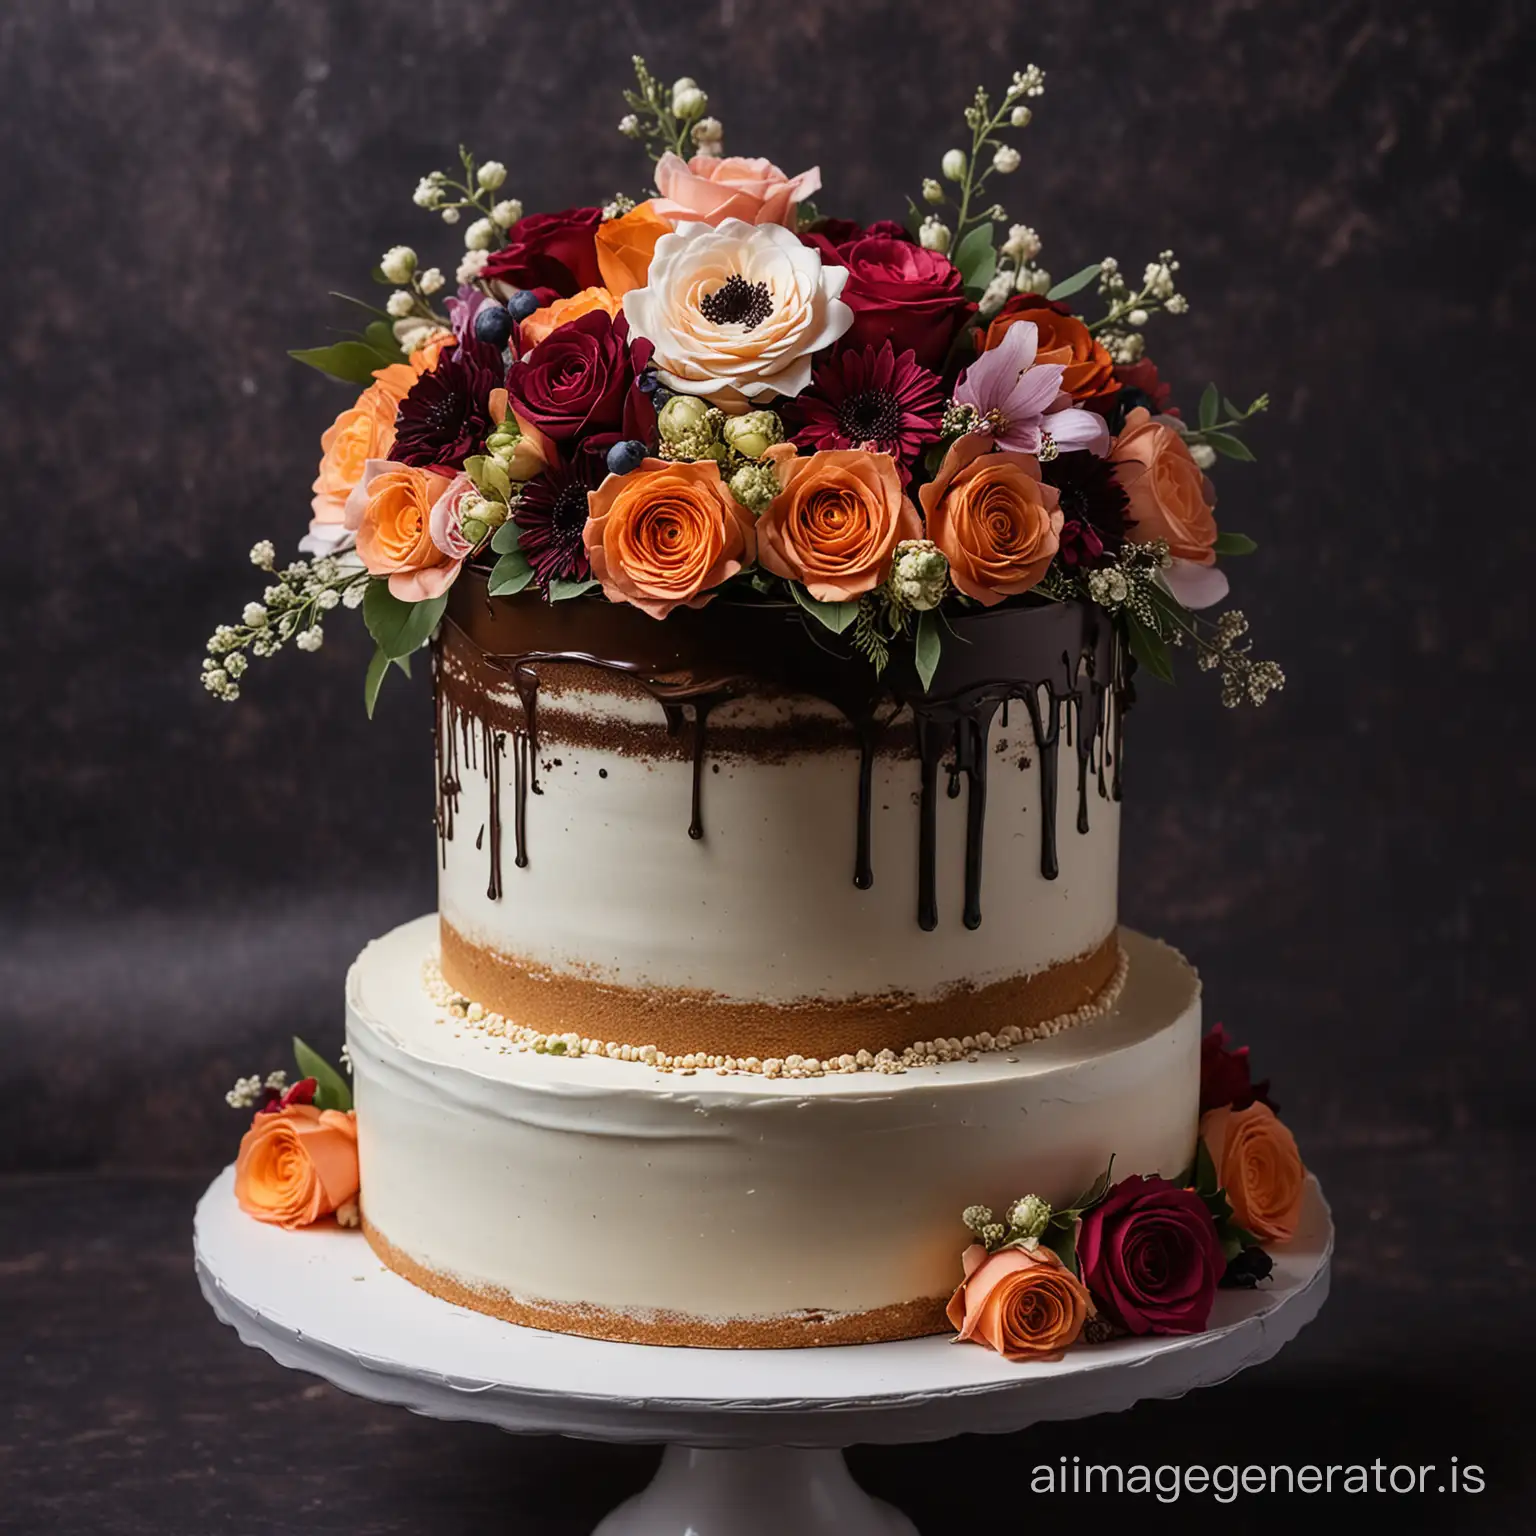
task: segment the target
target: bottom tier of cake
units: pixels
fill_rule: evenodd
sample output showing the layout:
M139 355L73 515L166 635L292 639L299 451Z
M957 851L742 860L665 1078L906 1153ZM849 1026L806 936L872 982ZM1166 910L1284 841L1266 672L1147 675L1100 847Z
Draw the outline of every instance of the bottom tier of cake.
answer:
M869 1342L947 1331L943 1307L960 1274L964 1207L981 1202L1000 1210L1026 1192L1066 1205L1114 1159L1115 1174L1180 1173L1193 1153L1198 1109L1200 1011L1198 978L1178 953L1150 938L1122 931L1129 976L1116 1004L1102 1015L1039 1041L899 1072L851 1072L804 1078L659 1071L643 1063L533 1051L440 1012L422 985L423 965L437 953L437 919L426 916L367 946L347 978L347 1034L355 1081L365 1231L382 1261L424 1289L482 1312L538 1328L629 1342L750 1349Z

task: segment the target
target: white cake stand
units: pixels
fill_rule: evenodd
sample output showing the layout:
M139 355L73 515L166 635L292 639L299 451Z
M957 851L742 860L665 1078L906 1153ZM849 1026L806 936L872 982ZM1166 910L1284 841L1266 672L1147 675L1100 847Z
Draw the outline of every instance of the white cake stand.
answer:
M381 1266L360 1234L331 1226L293 1234L260 1224L238 1210L228 1168L199 1201L195 1224L195 1260L203 1293L221 1320L284 1366L317 1374L343 1390L439 1419L481 1421L512 1431L668 1446L654 1482L602 1521L597 1536L917 1536L906 1517L863 1493L846 1469L841 1448L854 1443L920 1442L971 1432L1011 1432L1042 1422L1124 1410L1142 1398L1174 1398L1272 1357L1316 1315L1326 1297L1334 1229L1320 1189L1312 1181L1298 1237L1276 1253L1274 1278L1259 1292L1221 1291L1209 1330L1193 1338L1120 1341L1075 1349L1060 1363L1009 1366L991 1351L938 1338L857 1347L743 1352L622 1345L528 1330L435 1299Z

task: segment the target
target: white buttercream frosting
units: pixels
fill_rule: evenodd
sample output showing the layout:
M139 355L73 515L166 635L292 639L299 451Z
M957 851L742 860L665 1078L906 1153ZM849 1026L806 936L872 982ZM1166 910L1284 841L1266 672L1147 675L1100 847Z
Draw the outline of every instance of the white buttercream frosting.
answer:
M1193 1149L1198 1103L1199 984L1177 953L1136 933L1122 932L1130 975L1117 1006L1084 1026L1003 1052L887 1076L845 1075L792 1079L665 1075L639 1063L535 1054L441 1020L419 987L421 965L437 941L433 916L404 926L365 949L347 979L348 1041L355 1074L365 1216L402 1253L434 1272L533 1301L633 1313L661 1311L705 1319L770 1318L808 1310L853 1314L945 1294L954 1285L966 1237L959 1212L977 1201L1000 1209L1026 1191L1063 1204L1091 1181L1114 1153L1116 1173L1178 1173Z

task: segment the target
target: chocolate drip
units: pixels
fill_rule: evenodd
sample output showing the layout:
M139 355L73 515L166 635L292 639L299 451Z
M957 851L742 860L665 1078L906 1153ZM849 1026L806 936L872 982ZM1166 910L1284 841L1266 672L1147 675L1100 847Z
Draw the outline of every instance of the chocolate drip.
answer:
M704 838L702 791L711 710L726 698L768 690L819 697L837 708L854 732L859 754L853 880L860 890L873 885L872 832L875 759L892 722L909 715L920 769L917 917L925 931L938 924L937 790L942 766L951 799L967 790L963 922L979 926L991 724L999 714L1006 730L1010 701L1021 700L1030 717L1039 767L1042 877L1057 878L1058 757L1063 731L1077 755L1077 829L1087 833L1090 773L1102 798L1120 799L1123 716L1131 696L1128 661L1105 617L1086 603L1057 603L961 615L929 690L922 689L909 658L896 657L881 679L850 648L807 630L797 609L786 605L716 602L706 610L681 610L660 623L618 604L490 601L483 571L471 567L455 586L435 657L439 837L453 838L460 791L460 756L489 779L490 900L501 897L501 763L509 734L512 739L516 865L530 864L526 799L543 792L538 777L538 696L545 665L589 667L624 677L654 697L673 739L691 723L690 838Z

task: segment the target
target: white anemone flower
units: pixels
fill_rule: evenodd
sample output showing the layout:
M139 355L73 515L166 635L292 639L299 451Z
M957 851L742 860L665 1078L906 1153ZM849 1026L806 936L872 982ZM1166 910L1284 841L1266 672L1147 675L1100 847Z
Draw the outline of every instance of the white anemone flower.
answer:
M843 267L824 265L819 253L782 226L728 219L716 226L688 222L658 240L645 287L624 295L624 311L632 331L654 344L654 367L666 388L706 397L726 411L742 410L751 400L798 395L811 382L811 355L832 344L853 325L853 311L838 298L849 275Z

